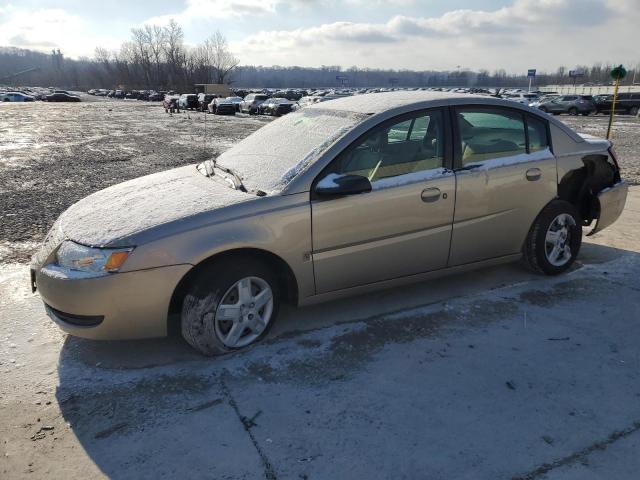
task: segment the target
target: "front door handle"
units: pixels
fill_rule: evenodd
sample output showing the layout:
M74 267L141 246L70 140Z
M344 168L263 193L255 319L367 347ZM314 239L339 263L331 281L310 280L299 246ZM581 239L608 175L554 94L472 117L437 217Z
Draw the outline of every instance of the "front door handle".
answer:
M526 179L529 181L536 181L540 179L542 174L541 170L538 168L532 168L526 171Z
M439 188L427 188L422 191L421 196L422 201L429 203L437 201L440 197L441 196L441 192Z

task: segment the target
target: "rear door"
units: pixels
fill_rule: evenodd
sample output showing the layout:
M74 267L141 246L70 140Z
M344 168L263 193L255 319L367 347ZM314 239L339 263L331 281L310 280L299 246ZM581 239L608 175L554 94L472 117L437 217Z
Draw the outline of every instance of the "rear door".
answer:
M505 107L466 106L455 108L453 113L455 165L456 169L456 203L449 266L460 265L520 252L529 229L539 212L557 194L556 163L549 141L548 123L543 118Z
M331 165L317 178L316 183L330 173L359 175L368 177L373 188L371 192L335 198L311 198L312 220L313 258L317 294L444 268L448 259L455 198L455 176L451 168L451 150L448 110L436 109L417 112L385 122L366 133L335 158Z

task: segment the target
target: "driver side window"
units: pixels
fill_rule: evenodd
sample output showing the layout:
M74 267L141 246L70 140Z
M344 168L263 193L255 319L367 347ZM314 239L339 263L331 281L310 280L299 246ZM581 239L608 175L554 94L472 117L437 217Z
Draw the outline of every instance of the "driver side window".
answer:
M347 174L365 176L375 185L375 181L443 167L444 162L444 129L443 114L439 109L434 111L421 112L397 122L374 128L359 140L344 151L336 158L330 172L338 174Z

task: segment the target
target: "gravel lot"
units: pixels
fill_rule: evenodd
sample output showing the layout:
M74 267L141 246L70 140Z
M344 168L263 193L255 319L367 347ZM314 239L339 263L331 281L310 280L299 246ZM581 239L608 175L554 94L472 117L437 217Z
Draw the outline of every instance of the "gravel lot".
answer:
M32 104L4 103L0 109L0 201L2 208L0 227L0 262L27 261L59 214L76 201L93 192L125 180L187 164L192 164L220 153L268 122L270 118L249 116L223 117L195 112L167 115L158 103L96 99L85 95L85 102L78 104L36 102ZM640 142L640 121L627 116L617 118L614 139L625 177L631 184L640 184L640 158L634 149ZM604 137L606 132L607 116L576 117L562 116L562 120L581 132Z
M96 191L132 178L188 164L193 164L219 154L266 123L270 118L245 116L227 117L194 112L168 115L158 103L130 101L97 100L75 104L36 102L32 104L4 103L0 109L0 202L2 206L2 221L0 225L0 261L27 261L58 215L76 201Z

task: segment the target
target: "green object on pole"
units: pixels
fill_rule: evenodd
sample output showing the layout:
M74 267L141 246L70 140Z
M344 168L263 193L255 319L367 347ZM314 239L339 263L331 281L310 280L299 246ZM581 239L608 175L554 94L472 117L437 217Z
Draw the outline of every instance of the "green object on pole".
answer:
M625 78L627 74L627 71L623 65L619 65L611 70L610 74L613 80L621 80Z
M624 79L627 73L627 71L621 63L620 65L612 69L610 73L611 77L615 80L614 92L608 125L606 138L610 140L613 120L615 112L615 108L617 99L620 80Z

